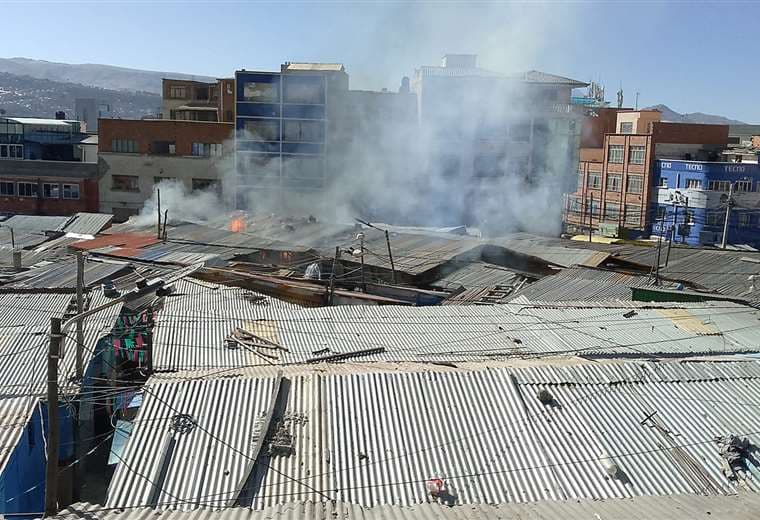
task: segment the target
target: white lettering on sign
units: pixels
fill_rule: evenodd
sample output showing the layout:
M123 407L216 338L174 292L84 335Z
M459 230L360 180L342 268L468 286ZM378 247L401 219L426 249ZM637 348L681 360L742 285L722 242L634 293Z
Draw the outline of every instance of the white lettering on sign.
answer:
M686 170L697 171L702 171L703 167L703 165L699 164L688 164L688 163L684 166L686 166Z
M661 168L671 169L672 167L672 163L670 162L661 162Z
M743 166L735 165L737 166L731 165L729 166L725 166L724 168L725 172L732 173L744 173L745 171L745 167Z

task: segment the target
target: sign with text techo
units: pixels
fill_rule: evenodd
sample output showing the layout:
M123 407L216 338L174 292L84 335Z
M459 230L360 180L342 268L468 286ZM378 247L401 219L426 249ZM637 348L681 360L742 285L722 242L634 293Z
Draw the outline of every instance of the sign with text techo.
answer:
M760 165L756 164L743 164L737 163L715 162L681 161L669 160L658 160L660 172L666 172L668 171L694 173L704 175L714 175L719 177L730 176L760 176Z

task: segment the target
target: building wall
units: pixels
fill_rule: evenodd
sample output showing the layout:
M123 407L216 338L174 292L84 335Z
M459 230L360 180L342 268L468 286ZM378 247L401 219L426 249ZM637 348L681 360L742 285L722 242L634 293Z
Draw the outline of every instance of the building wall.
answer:
M176 148L175 155L182 156L192 155L192 143L213 143L224 144L225 148L232 145L231 140L233 136L233 124L227 123L169 120L138 120L116 119L101 119L99 123L99 152L113 152L113 144L116 139L136 141L137 145L136 154L154 154L153 144L158 141L175 143Z
M726 203L729 191L726 184L744 181L749 183L749 191L734 191L733 196L736 205L730 211L727 243L760 245L760 167L756 164L742 164L719 162L657 160L655 164L655 177L656 193L653 199L652 209L659 217L653 226L653 233L673 237L675 241L695 245L720 244L725 219ZM725 181L719 187L710 183Z
M116 215L118 220L124 220L123 217L139 213L144 204L152 195L156 181L167 180L176 180L182 183L189 192L193 187L193 179L199 179L216 181L220 190L224 189L223 179L226 170L232 167L230 159L186 156L170 156L139 154L126 154L106 152L100 154L102 176L99 182L100 211ZM115 188L114 175L129 176L136 176L138 185L137 191L126 191Z
M682 123L658 122L654 122L652 134L656 143L702 144L707 145L712 144L726 147L728 143L728 139L729 125L696 124Z
M224 78L212 83L200 82L188 80L162 79L162 119L178 119L177 115L171 116L181 106L204 106L216 108L218 121L234 123L234 78ZM179 98L171 97L172 87L186 87L186 96ZM197 95L199 90L208 91L208 99L199 99Z
M582 124L581 137L581 148L587 148L591 149L596 148L601 149L603 146L605 135L611 133L616 133L617 129L617 115L620 110L630 110L628 109L604 108L593 108L594 116L585 117Z
M10 160L0 162L0 182L14 182L15 192L13 196L0 196L0 212L36 215L69 215L79 212L97 212L99 208L98 177L98 165L72 162L44 161ZM37 185L37 197L19 197L18 187L19 183L33 183ZM74 184L79 186L79 199L63 199L62 184ZM45 183L59 185L58 197L45 199L43 187Z
M632 123L632 132L628 132L635 134L647 134L652 132L652 128L650 125L660 121L661 116L661 112L654 110L640 110L638 111L618 111L617 116L616 126L613 133L622 133L622 123Z

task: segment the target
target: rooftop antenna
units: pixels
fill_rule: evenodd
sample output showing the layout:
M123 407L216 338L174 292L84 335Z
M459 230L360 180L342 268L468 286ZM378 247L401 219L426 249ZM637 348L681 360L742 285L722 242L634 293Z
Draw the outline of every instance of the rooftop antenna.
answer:
M639 97L639 93L638 90L635 94L635 110L638 110Z

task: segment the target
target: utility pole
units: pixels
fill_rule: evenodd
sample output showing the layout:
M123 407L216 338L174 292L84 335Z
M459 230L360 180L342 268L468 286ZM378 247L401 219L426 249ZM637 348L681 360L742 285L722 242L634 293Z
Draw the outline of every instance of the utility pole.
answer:
M658 240L657 255L655 271L655 285L659 285L659 274L660 264L662 245L662 234L664 233L665 215L662 216L660 227L660 231L658 234Z
M50 327L50 336L47 365L47 406L48 424L47 457L45 495L45 517L57 515L58 493L58 480L59 436L60 436L58 410L58 362L60 355L62 338L61 331L61 318L51 318Z
M167 208L164 212L163 231L163 241L167 241L167 232L168 214L168 210Z
M362 291L366 293L365 273L364 262L364 232L359 234L360 239L361 267L361 281Z
M160 189L156 188L157 200L157 239L160 240L162 231L161 226L161 208Z
M332 306L335 284L336 268L340 253L340 247L336 246L334 259L333 261L330 280L328 296L328 306Z
M592 241L592 228L593 206L593 193L590 193L589 206L589 236L588 240L590 244Z
M684 221L683 228L681 234L681 240L682 244L686 244L686 236L683 232L688 230L689 219L688 206L688 197L686 197L685 200L685 204Z
M733 201L732 197L733 195L733 189L734 183L732 182L730 183L728 199L726 202L726 209L721 246L721 249L726 249L727 243L728 227L729 223L730 213Z
M14 231L12 227L10 227L11 244L13 249L15 249L15 240Z
M82 251L76 251L77 270L76 291L76 306L77 314L81 314L84 310L84 300L83 296L84 288L84 257ZM83 349L84 339L83 322L81 319L76 321L76 376L79 381L83 378Z
M387 247L390 262L392 273L392 281L394 285L397 283L395 267L393 258L392 253L388 230L386 228L385 232L385 236Z

